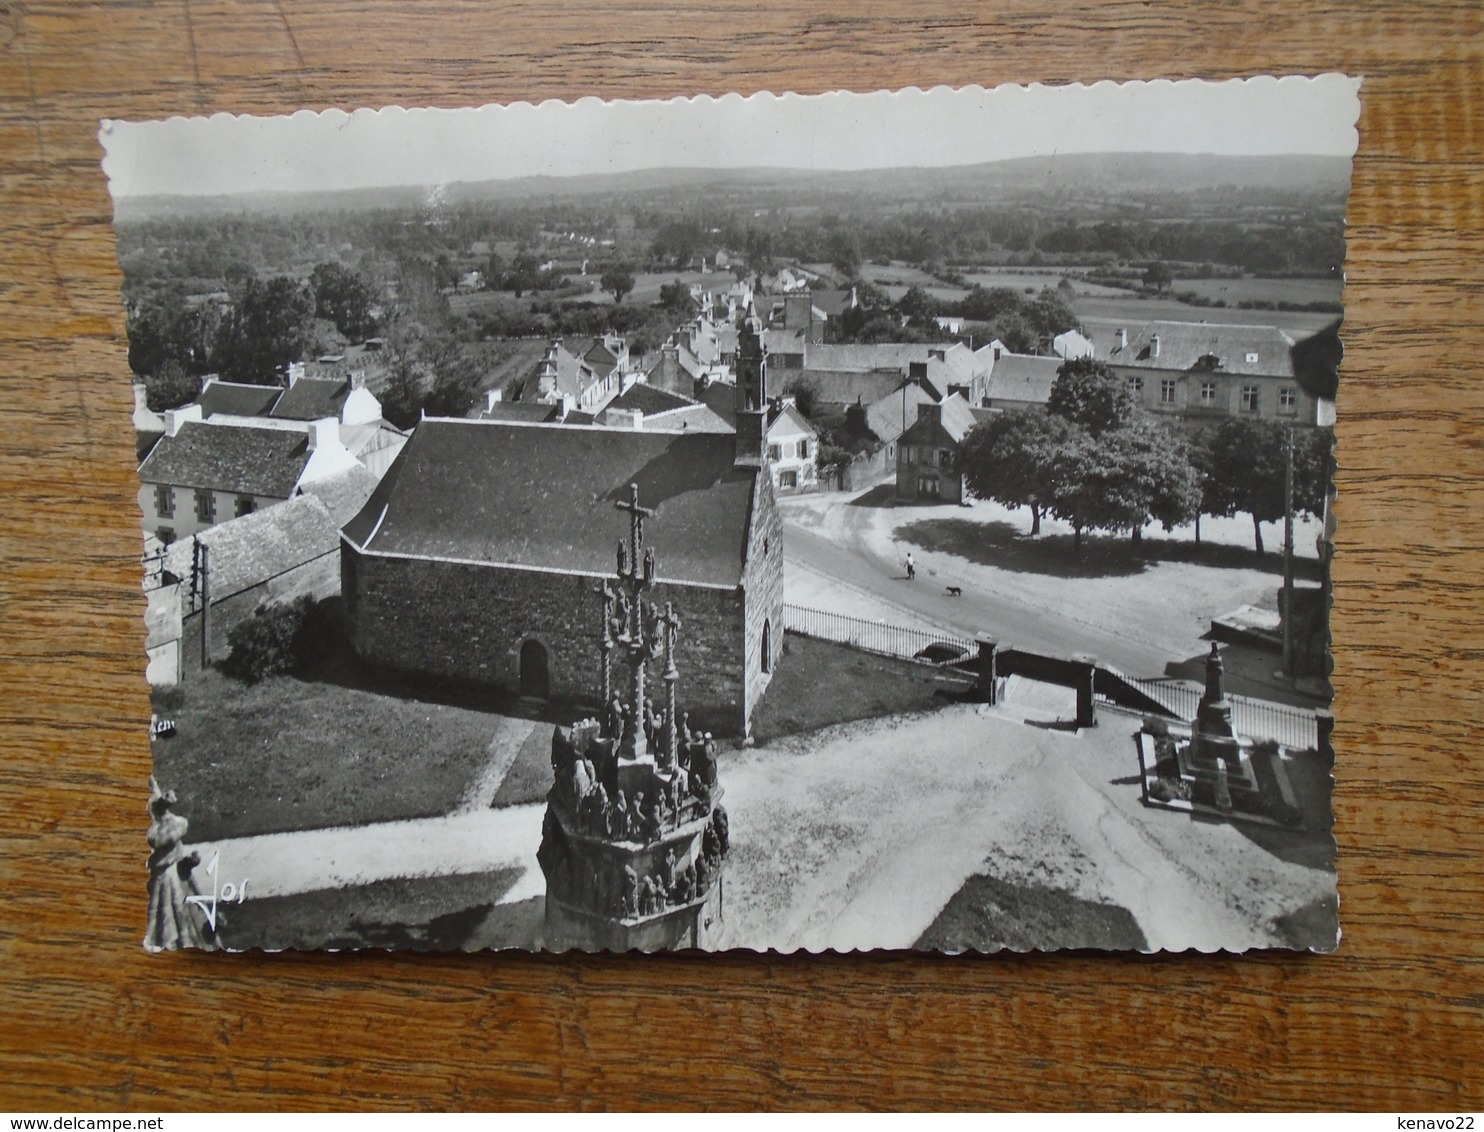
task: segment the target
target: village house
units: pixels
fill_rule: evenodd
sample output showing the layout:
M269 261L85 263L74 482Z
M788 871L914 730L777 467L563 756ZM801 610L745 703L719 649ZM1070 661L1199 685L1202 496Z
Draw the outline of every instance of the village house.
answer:
M520 400L558 404L567 399L578 412L595 413L620 390L628 363L627 349L616 336L605 336L600 339L577 340L572 344L581 354L568 349L561 338L553 339L521 393Z
M818 433L806 418L798 411L791 398L776 399L770 406L767 436L767 457L775 489L780 494L790 494L818 489Z
M304 428L203 420L200 404L164 413L165 431L138 468L143 531L167 544L232 518L245 515L291 498L301 486L362 465L339 440L340 425L333 417L307 423Z
M918 417L898 439L896 497L903 501L961 503L964 498L962 475L953 469L953 461L961 440L981 419L961 396L955 395L937 403L926 402L918 406Z
M1299 339L1275 326L1159 321L1133 327L1110 320L1086 320L1098 359L1106 361L1123 380L1140 405L1153 414L1176 418L1188 430L1222 417L1249 417L1309 426L1332 423L1332 406L1306 389L1295 372L1292 353Z
M782 642L782 528L770 475L765 474L766 368L755 324L744 337L735 405L736 434L427 418L359 514L342 531L342 586L350 639L363 660L417 677L487 686L507 694L601 706L601 653L594 625L601 603L596 587L615 574L617 546L630 538L630 515L618 508L637 484L639 505L652 510L643 535L655 554L655 597L661 608L670 601L686 628L677 662L687 675L692 723L730 734L745 733L777 662Z
M165 684L228 656L230 631L264 606L307 597L323 599L340 593L339 528L361 509L378 480L358 464L336 474L301 485L293 497L274 506L225 521L171 545L165 553L161 577L171 581L148 594L154 616L162 615L175 627L175 660L156 676ZM194 547L197 540L208 550L204 557Z
M382 475L405 443L408 435L383 419L380 401L367 388L360 372L332 378L304 376L304 367L295 365L289 367L287 387L225 382L214 376L207 378L195 404L200 405L202 418L216 424L237 424L307 431L311 422L331 418L340 423L339 442L373 475Z
M1033 408L1044 410L1060 369L1065 363L1062 358L1007 353L1000 355L989 378L986 397L988 408L998 411Z

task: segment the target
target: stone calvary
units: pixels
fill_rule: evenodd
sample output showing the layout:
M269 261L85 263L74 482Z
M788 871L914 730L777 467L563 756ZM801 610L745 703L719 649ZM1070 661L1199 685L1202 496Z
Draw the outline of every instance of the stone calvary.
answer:
M704 946L723 912L722 864L729 847L728 821L717 773L717 744L711 733L692 732L687 713L678 713L675 650L682 624L671 601L661 611L649 597L656 575L654 549L643 544L644 520L654 512L641 505L636 483L628 500L614 503L630 517L630 540L618 543L616 580L601 581L600 678L606 717L554 728L550 753L554 782L549 793L538 859L546 881L545 947L555 950L654 950ZM662 698L657 706L648 687L650 665L661 665Z

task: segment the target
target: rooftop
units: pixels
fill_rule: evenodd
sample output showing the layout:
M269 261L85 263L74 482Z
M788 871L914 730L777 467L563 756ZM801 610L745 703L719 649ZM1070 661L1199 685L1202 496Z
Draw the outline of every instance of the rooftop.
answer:
M343 530L353 544L371 553L533 567L564 573L612 574L617 543L628 539L629 519L612 505L629 497L629 483L638 483L641 505L657 509L647 528L662 579L731 587L741 582L758 467L735 467L733 437L697 432L660 432L425 418L362 511Z
M217 414L250 417L266 417L284 391L281 387L207 380L198 399L204 419Z
M162 436L138 470L141 482L285 499L291 494L310 457L307 432L244 425L185 422L175 436Z
M1063 358L1024 355L1005 353L995 363L989 379L988 394L991 401L1008 400L1043 405L1048 401L1059 370L1065 363Z
M306 377L300 379L283 391L269 414L274 418L305 421L311 421L340 416L341 408L350 391L349 383L343 379L338 380Z
M1240 325L1196 322L1154 321L1136 325L1115 321L1087 319L1084 328L1096 349L1096 357L1114 366L1172 370L1215 368L1222 372L1242 375L1292 377L1294 373L1291 351L1296 340L1279 327L1264 325ZM1123 345L1119 330L1126 331L1127 345Z

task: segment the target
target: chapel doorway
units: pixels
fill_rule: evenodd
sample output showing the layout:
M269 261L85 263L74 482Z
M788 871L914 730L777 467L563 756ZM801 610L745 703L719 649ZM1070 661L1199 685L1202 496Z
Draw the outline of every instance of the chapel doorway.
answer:
M535 640L527 640L522 644L520 652L519 674L520 696L544 700L549 698L550 687L548 654L544 645Z

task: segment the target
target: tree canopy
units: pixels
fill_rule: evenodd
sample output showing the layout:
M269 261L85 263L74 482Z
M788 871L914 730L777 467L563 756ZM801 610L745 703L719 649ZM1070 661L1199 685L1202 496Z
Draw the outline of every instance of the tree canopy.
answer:
M1201 434L1199 463L1202 470L1202 510L1214 515L1250 514L1253 521L1255 550L1264 553L1261 523L1284 519L1287 449L1291 427L1281 422L1256 418L1230 418ZM1305 430L1294 436L1294 512L1318 515L1323 509L1326 474L1333 438L1330 429Z
M1058 454L1077 440L1077 427L1064 418L1033 409L1008 411L969 431L955 456L955 466L975 495L1012 507L1027 506L1032 511L1032 536L1040 533L1041 516L1055 494Z
M1104 362L1088 358L1078 358L1066 362L1060 367L1047 404L1047 412L1073 422L1095 438L1108 431L1125 427L1133 421L1137 412L1137 405L1125 382Z
M624 297L633 291L635 284L634 276L623 264L613 264L601 274L600 283L604 290L613 294L615 303L622 303Z

